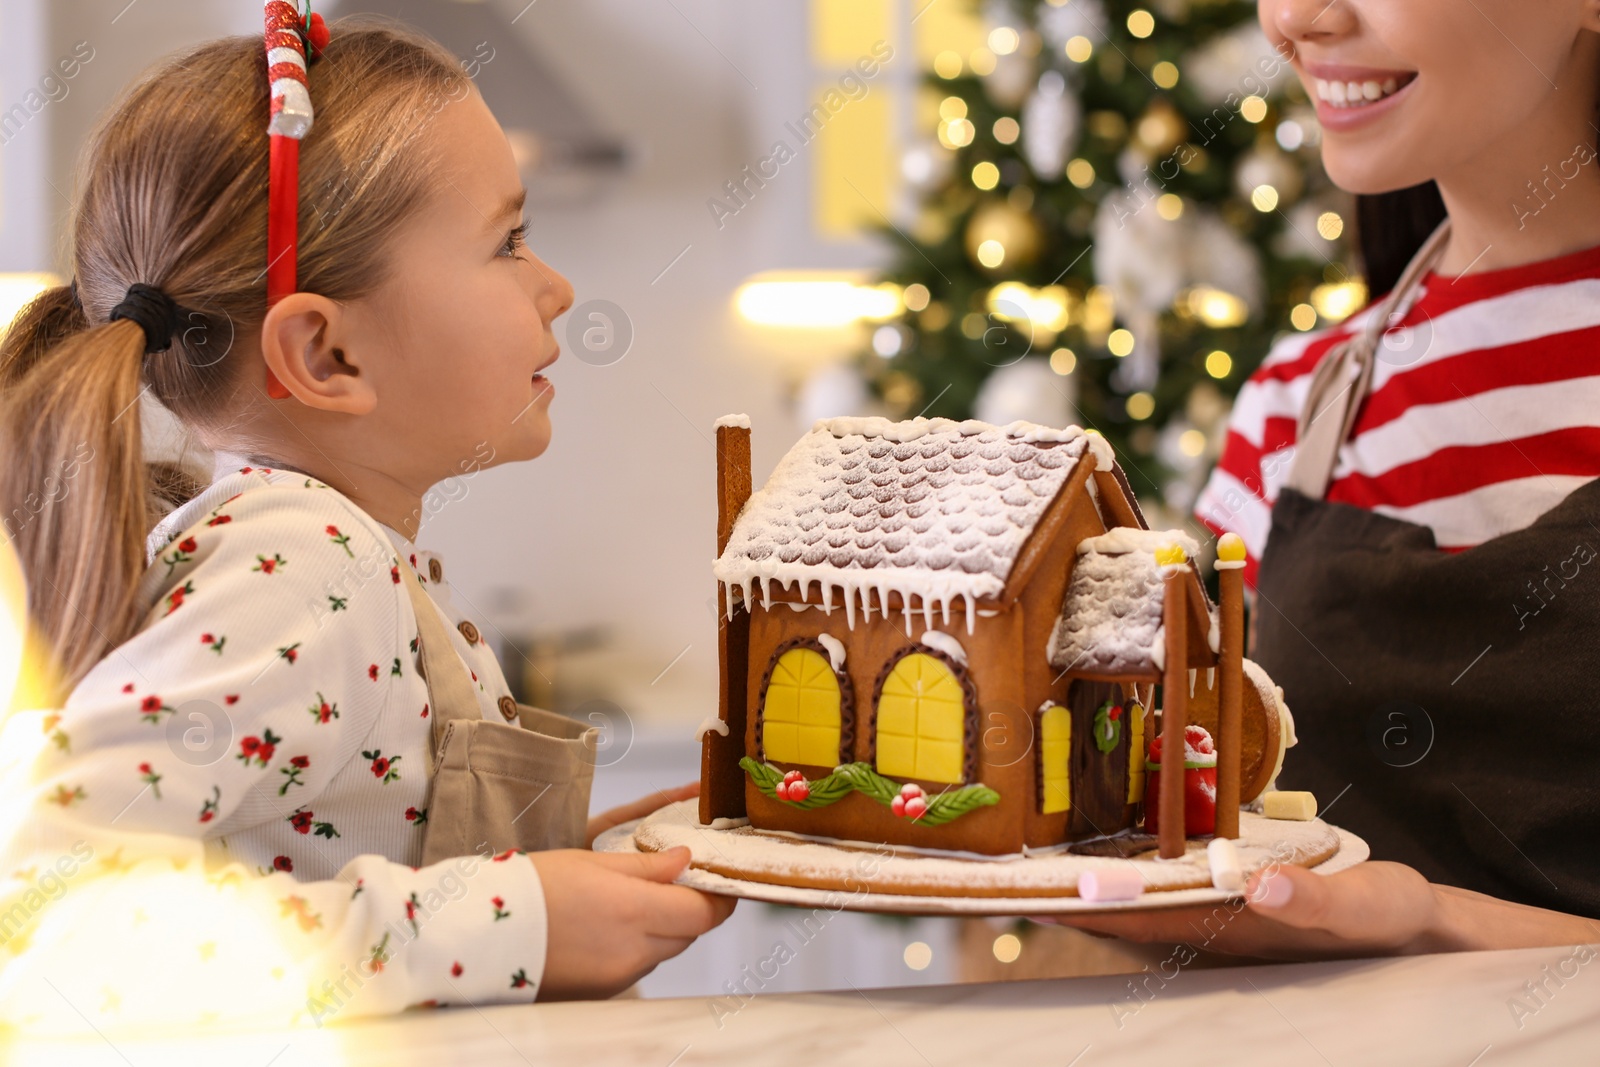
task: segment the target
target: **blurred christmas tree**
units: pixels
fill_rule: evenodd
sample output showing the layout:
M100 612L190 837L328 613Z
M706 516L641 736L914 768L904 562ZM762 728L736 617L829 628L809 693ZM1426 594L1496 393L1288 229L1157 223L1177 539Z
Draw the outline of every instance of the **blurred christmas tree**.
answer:
M1341 319L1365 302L1365 289L1345 264L1349 198L1329 182L1318 163L1316 115L1292 69L1267 44L1250 0L1154 0L1145 9L1094 0L1012 0L982 7L988 46L939 55L925 81L929 95L920 143L905 156L902 169L921 199L915 223L881 232L899 250L886 278L905 287L905 315L878 328L859 364L883 403L896 415L1078 423L1107 435L1154 520L1185 514L1223 438L1231 398L1283 329L1309 330Z

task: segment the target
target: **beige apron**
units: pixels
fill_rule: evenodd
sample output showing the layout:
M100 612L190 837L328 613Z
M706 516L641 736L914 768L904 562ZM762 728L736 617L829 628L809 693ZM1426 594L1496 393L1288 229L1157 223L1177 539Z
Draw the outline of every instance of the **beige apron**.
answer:
M483 719L467 668L453 648L443 616L410 567L401 565L418 623L420 657L430 699L432 764L421 865L473 853L584 847L599 730L551 712L502 698L502 712L511 722Z

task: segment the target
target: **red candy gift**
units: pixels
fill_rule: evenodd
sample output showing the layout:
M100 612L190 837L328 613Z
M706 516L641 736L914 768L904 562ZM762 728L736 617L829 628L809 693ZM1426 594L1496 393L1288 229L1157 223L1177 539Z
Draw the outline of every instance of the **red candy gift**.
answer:
M1185 836L1211 835L1215 829L1217 782L1216 754L1213 741L1208 731L1198 725L1188 725L1185 730L1184 789ZM1149 744L1144 809L1144 826L1147 833L1159 833L1159 806L1162 738L1158 735Z

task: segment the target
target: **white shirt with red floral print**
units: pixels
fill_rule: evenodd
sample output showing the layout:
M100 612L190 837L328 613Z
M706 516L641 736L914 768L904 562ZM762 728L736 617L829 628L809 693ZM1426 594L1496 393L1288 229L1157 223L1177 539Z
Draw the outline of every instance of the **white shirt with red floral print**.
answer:
M185 870L196 884L229 896L240 945L210 927L162 931L170 951L251 968L244 944L273 944L260 964L265 991L258 1006L208 1003L210 985L166 995L193 996L197 1016L240 1014L319 1021L332 1015L384 1013L424 1004L532 1001L542 976L547 932L542 888L532 863L521 853L464 857L418 869L427 810L430 716L427 687L418 670L416 617L398 567L412 566L449 625L453 644L473 675L482 715L497 718L509 689L491 648L446 593L439 556L421 550L319 479L288 469L227 465L241 457L219 452L216 479L198 497L169 514L150 534L140 604L149 605L141 629L84 676L62 708L13 713L5 726L12 753L32 743L23 829L0 849L0 1020L24 1024L69 1006L97 1024L127 1021L150 978L105 990L107 937L135 943L150 908L140 897L139 872Z

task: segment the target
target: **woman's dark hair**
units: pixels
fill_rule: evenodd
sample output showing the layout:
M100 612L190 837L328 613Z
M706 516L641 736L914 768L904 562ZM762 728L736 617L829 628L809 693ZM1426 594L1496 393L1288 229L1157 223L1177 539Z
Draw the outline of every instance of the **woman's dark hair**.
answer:
M1356 197L1356 235L1369 297L1374 299L1390 291L1411 259L1446 216L1447 212L1435 182L1429 180L1418 185L1379 194L1361 194Z

